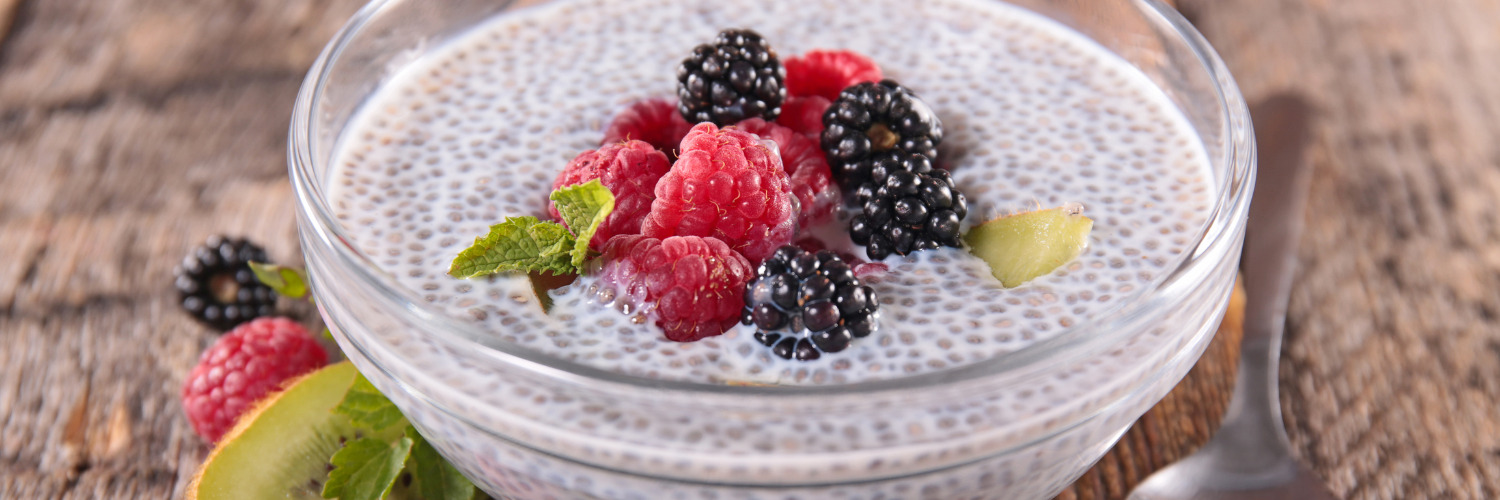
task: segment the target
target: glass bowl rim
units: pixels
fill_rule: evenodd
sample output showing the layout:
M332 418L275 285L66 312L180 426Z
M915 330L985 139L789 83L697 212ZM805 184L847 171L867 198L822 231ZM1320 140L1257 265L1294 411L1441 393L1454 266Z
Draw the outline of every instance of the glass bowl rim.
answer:
M1006 376L1027 376L1045 367L1080 359L1105 349L1122 334L1106 327L1146 310L1165 289L1192 286L1182 278L1192 271L1216 264L1202 258L1218 246L1230 245L1242 232L1255 179L1255 148L1247 104L1223 61L1200 33L1176 10L1158 0L1130 0L1144 16L1157 16L1155 25L1170 28L1160 34L1174 36L1192 50L1198 64L1190 69L1203 71L1212 82L1221 117L1218 124L1227 145L1218 157L1209 157L1211 163L1229 167L1207 222L1196 234L1194 244L1180 255L1176 266L1131 299L1064 329L1051 337L994 358L924 374L844 384L797 386L753 386L661 379L622 373L552 356L519 345L497 346L472 340L490 335L486 330L447 315L399 283L353 244L353 240L332 213L314 168L320 161L311 150L316 135L314 111L318 108L335 62L381 11L399 0L371 0L346 22L314 62L300 88L292 114L288 144L289 171L301 224L310 228L315 241L309 241L307 227L302 232L302 245L318 244L333 251L333 263L351 269L363 286L372 286L393 310L407 312L420 324L432 325L418 334L446 336L451 341L477 349L494 361L525 369L543 377L585 385L607 384L628 388L750 397L762 396L815 398L909 391ZM353 344L361 341L353 335L344 335ZM1087 335L1097 331L1112 332L1104 335Z

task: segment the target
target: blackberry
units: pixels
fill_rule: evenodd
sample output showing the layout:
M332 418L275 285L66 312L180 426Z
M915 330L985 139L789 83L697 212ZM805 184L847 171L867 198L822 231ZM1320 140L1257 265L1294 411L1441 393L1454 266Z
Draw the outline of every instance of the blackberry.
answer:
M720 33L713 44L698 45L677 69L679 111L689 123L712 122L719 126L728 126L749 118L760 117L770 122L778 116L787 94L784 84L786 77L785 70L775 52L759 33L747 29L730 29Z
M258 281L248 264L252 261L268 262L267 255L263 248L244 239L213 236L205 244L194 249L175 270L175 285L183 308L202 323L220 330L227 330L255 318L273 315L276 298L274 290Z
M770 348L780 358L807 361L818 359L822 353L833 353L845 350L853 339L866 337L876 329L878 317L878 298L872 288L861 283L850 266L834 253L826 250L811 253L789 244L780 248L759 267L758 276L746 286L742 324L756 326L755 339Z
M940 121L927 104L911 92L894 81L887 79L878 83L866 82L845 88L837 100L823 114L824 129L821 136L821 147L825 151L834 175L845 190L854 190L870 180L872 170L879 160L890 158L882 154L893 151L905 155L922 155L932 162L937 156L936 147L941 143L943 134Z
M933 170L932 161L926 156L919 154L909 154L894 150L874 154L861 162L861 171L866 180L854 188L853 199L857 206L862 207L886 182L889 175L896 172L929 173Z
M914 251L938 248L942 246L960 247L959 228L961 221L967 214L967 204L964 195L956 190L948 171L933 169L926 173L902 171L889 173L884 182L863 204L862 212L850 220L850 236L855 243L866 246L867 255L873 260L880 260L892 254L906 255Z

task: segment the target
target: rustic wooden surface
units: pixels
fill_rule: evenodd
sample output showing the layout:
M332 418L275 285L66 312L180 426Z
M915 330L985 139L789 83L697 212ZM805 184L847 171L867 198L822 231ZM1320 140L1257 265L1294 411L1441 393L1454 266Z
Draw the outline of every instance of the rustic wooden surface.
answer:
M175 498L207 450L183 420L176 398L181 381L212 336L177 312L169 285L169 271L183 251L214 232L248 235L267 244L277 260L297 259L284 158L285 128L303 71L360 0L0 0L0 498ZM1480 0L1182 0L1181 7L1220 51L1251 100L1287 90L1307 96L1319 111L1310 153L1316 173L1281 372L1284 411L1295 450L1344 498L1500 498L1500 218L1494 215L1500 176L1500 2ZM1196 449L1215 429L1231 384L1237 330L1229 329L1177 390L1139 422L1110 454L1062 498L1122 498L1144 475Z

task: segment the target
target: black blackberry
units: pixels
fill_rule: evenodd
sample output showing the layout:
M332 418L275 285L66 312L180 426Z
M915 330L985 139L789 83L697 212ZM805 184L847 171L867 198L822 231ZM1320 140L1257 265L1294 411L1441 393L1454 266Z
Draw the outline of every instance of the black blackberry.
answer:
M785 97L785 70L774 51L759 33L746 29L730 29L720 33L713 44L698 45L677 69L679 112L691 123L712 122L720 126L732 125L747 118L760 117L768 121L774 120L779 114Z
M960 247L959 228L961 221L967 214L967 204L964 195L956 190L948 171L933 169L925 173L901 171L888 174L884 182L863 204L862 212L850 221L850 238L857 244L865 245L868 256L875 261L893 254L906 255L914 251L937 248L941 246Z
M853 200L857 206L862 207L886 182L889 175L896 172L928 173L933 170L932 161L926 156L919 154L911 154L893 150L874 154L862 161L861 172L865 177L865 181L854 188Z
M869 181L874 164L883 158L882 153L894 151L908 155L923 155L930 161L935 160L943 135L940 121L924 101L891 79L877 83L867 82L847 87L823 115L824 130L821 136L821 144L834 175L845 190L854 190Z
M228 330L239 324L255 318L274 314L276 295L272 288L259 282L247 263L252 261L268 262L267 255L263 248L244 239L228 238L214 236L192 251L175 271L175 284L183 308L201 322L219 330Z
M742 323L757 326L755 338L780 358L807 361L818 359L823 352L832 353L844 350L854 338L864 338L876 329L878 317L878 298L872 288L861 283L850 266L835 254L825 250L813 254L791 245L780 248L759 266L758 277L747 285Z

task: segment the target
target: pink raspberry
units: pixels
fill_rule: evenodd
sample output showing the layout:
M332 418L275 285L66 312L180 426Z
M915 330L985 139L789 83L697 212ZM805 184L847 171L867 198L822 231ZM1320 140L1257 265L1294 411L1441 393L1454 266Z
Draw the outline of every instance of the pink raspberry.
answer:
M776 143L794 195L799 202L800 210L798 217L799 227L805 228L830 220L841 201L840 188L834 181L825 156L816 139L799 133L790 128L758 118L753 118L737 123L737 127L755 134L761 138Z
M688 342L721 334L738 321L742 309L745 285L754 275L751 263L720 240L712 237L676 236L660 239L637 235L613 237L604 248L600 278L613 286L620 297L646 310L671 341Z
M782 112L775 122L798 132L818 139L824 128L822 116L831 104L829 99L815 95L813 96L798 96L788 97L782 106Z
M798 57L792 57L785 60L784 65L786 72L786 88L789 96L821 96L831 101L836 100L843 89L855 84L865 82L877 82L884 78L880 69L870 58L849 50L812 50Z
M624 142L608 144L595 151L587 151L576 156L559 175L553 185L554 190L598 179L615 197L615 208L600 226L589 243L592 249L599 250L611 236L623 234L639 234L642 222L650 212L656 183L671 168L667 157L644 141L632 140ZM561 217L554 203L549 200L548 209L554 220L562 221Z
M779 155L752 133L732 127L721 129L706 121L695 126L682 141L679 159L655 187L656 200L642 226L642 234L655 238L675 236L701 236L718 238L755 264L789 241L795 229L796 218L786 174Z
M676 98L652 98L633 103L614 117L605 132L601 146L612 144L629 140L642 140L670 156L675 155L675 151L692 125L686 121L678 111Z
M284 382L322 367L327 361L327 353L300 324L285 318L260 318L240 325L222 337L201 356L198 365L191 371L180 395L188 418L197 434L216 443L256 401L281 388Z

